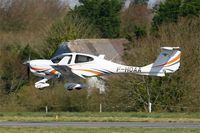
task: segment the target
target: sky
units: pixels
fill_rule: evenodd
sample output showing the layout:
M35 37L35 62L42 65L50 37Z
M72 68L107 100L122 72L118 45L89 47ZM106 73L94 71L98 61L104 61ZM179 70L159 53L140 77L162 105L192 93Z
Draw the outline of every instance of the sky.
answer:
M79 0L60 0L67 3L67 5L68 3L71 9L72 7L72 9L76 6L74 5L79 5ZM161 2L166 0L149 0L148 3L148 8L152 9L155 5L160 3ZM125 3L124 7L125 9L129 7L129 4L133 1L135 0L126 0Z
M76 5L79 5L79 0L62 0L60 1L64 2L69 5L72 10Z
M148 8L152 9L154 6L160 3L166 1L164 0L149 0L148 3Z
M128 8L131 2L135 0L126 0L125 3L124 7L125 9Z

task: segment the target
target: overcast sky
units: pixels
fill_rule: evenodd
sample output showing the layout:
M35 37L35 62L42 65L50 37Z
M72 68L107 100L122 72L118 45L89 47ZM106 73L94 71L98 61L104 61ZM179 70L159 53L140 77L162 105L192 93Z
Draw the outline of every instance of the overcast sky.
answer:
M66 2L72 9L76 6L74 5L77 5L79 4L79 0L60 0L64 2ZM149 0L148 2L148 6L149 8L153 8L157 3L158 5L161 1L165 1L163 0ZM130 3L135 0L126 0L125 2L125 6L124 4L125 8L128 8Z
M69 5L71 9L72 7L72 9L76 6L74 5L79 5L79 0L60 0L62 1Z

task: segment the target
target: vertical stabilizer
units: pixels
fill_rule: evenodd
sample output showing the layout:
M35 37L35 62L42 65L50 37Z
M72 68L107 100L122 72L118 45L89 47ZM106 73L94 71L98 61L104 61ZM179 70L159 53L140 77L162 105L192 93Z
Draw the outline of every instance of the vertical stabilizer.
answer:
M152 69L163 69L161 70L165 73L172 73L179 69L180 63L181 51L180 47L161 47L161 52L160 54L154 63L153 62Z
M181 50L180 47L161 47L161 52L157 58L154 63L148 65L141 68L141 72L137 74L144 75L161 76L165 76L166 73L172 73L179 69L180 65Z

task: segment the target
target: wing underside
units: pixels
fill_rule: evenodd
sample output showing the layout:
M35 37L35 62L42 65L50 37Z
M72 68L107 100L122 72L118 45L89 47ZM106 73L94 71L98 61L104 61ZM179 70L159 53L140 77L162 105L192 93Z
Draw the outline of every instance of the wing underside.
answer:
M63 77L67 79L67 83L65 83L64 88L66 88L68 90L78 89L78 90L86 87L86 86L83 82L85 81L81 81L81 79L82 77L75 73L73 71L71 68L65 65L52 65L53 68L61 73Z

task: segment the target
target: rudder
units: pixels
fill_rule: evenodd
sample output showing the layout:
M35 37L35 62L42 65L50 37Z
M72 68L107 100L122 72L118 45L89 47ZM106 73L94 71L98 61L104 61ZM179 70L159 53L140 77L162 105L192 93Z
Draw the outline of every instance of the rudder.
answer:
M154 62L152 67L154 68L158 68L162 69L165 73L172 73L179 69L180 65L181 51L180 47L161 47L161 52L159 56L158 57L155 62Z

